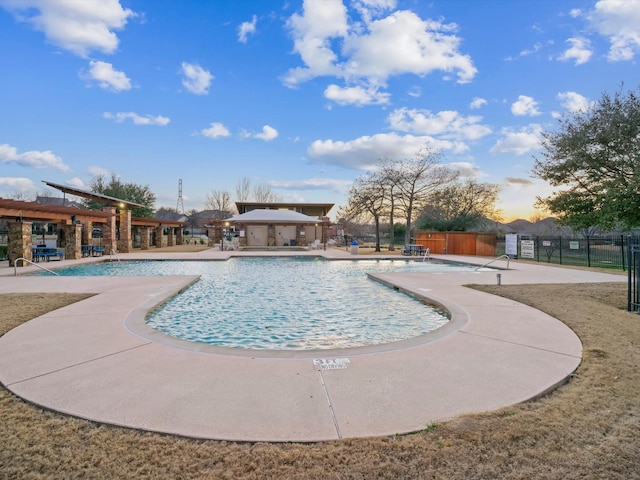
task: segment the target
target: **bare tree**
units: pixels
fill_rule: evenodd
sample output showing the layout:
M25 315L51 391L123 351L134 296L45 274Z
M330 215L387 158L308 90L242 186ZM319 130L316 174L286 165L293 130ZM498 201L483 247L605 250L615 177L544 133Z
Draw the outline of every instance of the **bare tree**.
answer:
M275 203L280 201L280 197L268 184L261 184L257 185L252 188L250 179L247 177L243 177L236 186L236 201L241 202L246 202L252 200L261 203Z
M236 201L241 202L248 202L251 194L250 180L248 177L243 177L236 186Z
M380 217L386 213L387 203L386 190L383 184L385 178L378 173L369 173L356 179L353 186L350 191L348 204L345 210L346 215L351 218L356 218L363 215L368 216L373 219L375 226L375 230L376 244L375 251L380 253Z
M419 228L430 228L442 231L465 231L475 227L483 226L489 220L496 221L500 220L500 211L495 207L500 189L499 185L478 182L471 180L463 182L453 182L435 191L431 196L419 220Z
M413 218L422 211L430 195L437 189L455 180L459 174L439 164L442 157L441 152L427 147L418 152L415 159L392 162L389 166L397 177L396 190L398 194L393 196L397 201L399 211L404 215L406 221L405 244L410 244Z
M394 216L396 208L395 204L396 202L395 196L400 180L399 172L394 167L394 162L388 158L384 158L381 162L380 177L381 175L381 188L383 188L387 191L389 222L389 251L395 251L395 237Z
M214 190L207 194L205 202L205 209L211 210L215 211L213 220L217 220L218 221L226 218L226 213L232 213L235 209L231 200L231 196L229 192L225 190Z
M258 184L253 189L253 193L254 201L261 203L276 203L280 201L280 196L275 192L272 189L269 185L263 184Z

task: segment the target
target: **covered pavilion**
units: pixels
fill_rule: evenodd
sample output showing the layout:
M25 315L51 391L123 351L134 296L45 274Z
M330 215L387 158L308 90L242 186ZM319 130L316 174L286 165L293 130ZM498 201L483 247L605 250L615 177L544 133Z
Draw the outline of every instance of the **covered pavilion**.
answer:
M43 182L50 186L68 194L97 201L103 205L102 210L93 210L64 206L58 206L0 198L0 220L5 220L8 225L8 254L11 267L19 257L33 262L33 248L34 244L33 223L54 223L58 225L56 245L68 260L81 258L83 254L83 246L94 245L93 232L95 227L100 227L102 232L101 244L102 250L127 253L133 250L133 226L140 235L140 249L145 250L152 246L151 236L155 235L155 246L182 244L182 222L145 218L131 218L131 209L143 205L121 199L49 182Z

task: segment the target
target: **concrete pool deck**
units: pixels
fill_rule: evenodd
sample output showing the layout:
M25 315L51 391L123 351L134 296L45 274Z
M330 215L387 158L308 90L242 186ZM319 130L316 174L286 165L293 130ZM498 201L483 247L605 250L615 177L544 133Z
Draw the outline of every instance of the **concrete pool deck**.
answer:
M195 276L137 277L16 277L4 261L0 265L0 293L57 292L94 293L98 295L31 320L0 337L0 382L16 395L45 408L104 423L199 438L246 441L317 441L412 432L463 414L490 411L534 398L564 381L580 365L582 351L580 340L568 327L548 315L519 303L464 287L468 284L496 284L496 272L450 273L396 273L375 275L379 281L437 302L453 313L451 325L426 336L385 346L333 351L295 352L261 352L186 345L138 324L146 311L197 280ZM502 284L558 283L560 289L571 288L571 283L626 282L626 276L513 261L509 269L500 271ZM139 252L119 255L122 260L143 259L223 260L231 256L274 255L274 252L223 252L213 249L191 253ZM333 259L355 259L346 251L332 248L325 251L281 252L277 255L320 255ZM489 260L475 257L436 256L442 259L481 265ZM43 264L57 267L93 261L84 259ZM23 267L18 272L34 271L37 267ZM504 259L491 265L506 268Z

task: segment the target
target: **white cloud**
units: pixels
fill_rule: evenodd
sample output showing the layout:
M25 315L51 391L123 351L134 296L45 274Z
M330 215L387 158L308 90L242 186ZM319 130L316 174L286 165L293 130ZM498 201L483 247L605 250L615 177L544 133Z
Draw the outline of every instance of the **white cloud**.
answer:
M340 105L358 105L356 106L383 104L388 104L390 95L391 94L379 92L377 88L371 87L366 89L362 87L347 87L343 88L333 84L327 87L324 92L324 97Z
M302 14L292 14L287 24L294 42L294 51L299 54L304 66L290 69L283 80L286 85L292 87L318 76L332 76L345 79L349 83L366 84L377 88L383 85L390 76L408 73L423 76L438 71L444 72L446 77L455 74L459 83L470 82L477 72L469 56L459 53L460 39L454 33L458 27L454 24L445 24L440 21L424 20L411 11L396 11L383 18L372 19L396 5L393 1L359 1L354 4L360 12L365 23L350 22L347 10L341 0L327 0L321 1L305 0Z
M531 97L522 95L520 95L517 101L513 103L511 107L511 111L514 115L519 116L523 116L527 115L532 116L536 116L541 114L537 107L538 103Z
M227 137L231 135L229 131L222 123L215 122L211 123L209 128L201 130L199 133L204 136L210 138Z
M267 184L274 188L289 190L329 190L334 191L337 193L343 194L348 192L353 183L351 180L316 178L311 179L287 181L268 181Z
M502 131L503 137L497 141L495 145L490 149L490 153L495 154L509 154L522 155L533 150L539 148L540 142L541 126L536 124L521 128L518 132L512 129L506 128Z
M451 150L455 152L464 151L464 145L457 142L438 140L428 136L399 135L395 133L388 134L378 134L371 136L363 136L350 141L316 140L308 147L308 156L312 162L336 165L344 168L358 170L368 170L375 169L380 159L387 157L393 159L403 159L415 157L416 153L426 146L439 150Z
M238 29L238 38L239 42L243 43L247 43L247 38L249 34L254 34L256 30L257 17L254 14L251 22L243 22Z
M102 89L118 92L129 90L132 88L130 79L122 72L115 70L110 63L99 61L89 61L89 72L80 74L82 78L92 81L96 81Z
M594 103L590 101L585 97L575 92L562 92L557 95L557 97L562 103L563 108L570 112L583 112L588 110Z
M338 57L331 48L331 38L345 38L348 33L347 12L341 0L326 0L322 2L307 1L303 2L303 15L295 14L288 19L287 24L294 41L294 51L300 55L305 67L298 67L290 70L284 80L286 85L292 86L318 76L329 75L340 75L340 69L335 63Z
M459 54L460 38L452 34L458 27L454 24L445 24L439 21L423 20L411 11L397 11L387 17L373 22L368 27L368 32L361 35L351 35L345 39L344 51L348 58L345 65L346 75L364 77L374 81L385 81L389 76L410 73L423 76L436 71L442 71L448 74L455 73L459 83L466 83L472 80L477 71L468 55Z
M61 1L45 0L3 0L2 6L13 13L16 19L32 25L34 29L43 32L49 42L84 58L93 50L108 54L114 53L118 46L119 41L114 31L123 29L129 18L137 16L134 12L121 6L119 0L79 1L65 0Z
M212 74L197 64L183 62L181 66L184 77L182 84L189 92L200 95L204 95L208 94L208 89L214 76Z
M31 179L20 177L0 177L0 189L10 189L22 193L28 192L37 190L34 184Z
M264 125L261 133L253 134L252 137L266 141L270 141L278 137L278 131L272 127L268 125Z
M482 177L486 177L488 175L481 171L479 167L469 162L451 162L444 165L451 170L458 172L459 176L463 179L477 179Z
M424 110L401 108L390 113L387 119L392 129L407 132L424 135L436 135L445 138L463 140L476 140L491 133L491 129L485 125L480 124L482 117L478 116L471 116L465 117L454 111L442 111L434 114L428 110Z
M571 45L559 58L560 61L568 61L575 60L575 65L579 65L588 62L594 52L591 49L591 44L589 40L584 38L577 37L575 38L570 38L566 41Z
M84 181L77 177L74 177L65 182L65 183L70 186L77 188L83 189L87 189L88 187L84 182Z
M396 6L396 0L353 0L352 5L354 9L356 9L363 19L366 24L370 23L373 17L377 17L383 14L385 11L394 9Z
M595 5L594 10L589 13L587 17L594 28L602 35L609 39L610 45L608 56L609 61L623 61L633 59L636 53L640 52L640 9L637 0L599 0Z
M97 177L108 177L112 175L111 171L102 167L96 166L91 166L87 168L87 172L92 176Z
M27 167L36 168L51 168L62 171L67 171L71 169L63 163L61 158L55 155L50 151L29 151L22 153L18 153L17 149L7 144L0 144L0 164L4 164L12 163Z
M470 104L470 109L478 109L485 105L487 105L488 101L484 99L479 97L474 97L471 103Z
M148 115L142 116L132 112L120 112L113 114L109 112L103 112L103 118L113 120L118 123L122 123L129 118L135 125L152 125L165 126L169 124L170 120L169 118L161 116L155 116Z

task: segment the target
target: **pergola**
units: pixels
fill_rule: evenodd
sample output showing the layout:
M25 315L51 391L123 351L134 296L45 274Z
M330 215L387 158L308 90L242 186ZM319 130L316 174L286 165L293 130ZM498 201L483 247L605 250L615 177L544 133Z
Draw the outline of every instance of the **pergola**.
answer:
M129 252L133 247L132 227L136 227L140 233L140 249L148 249L151 244L151 231L155 228L156 246L182 244L182 222L145 218L131 218L131 208L144 206L134 202L45 181L46 184L68 194L97 201L103 205L102 210L93 210L64 206L59 206L14 200L0 198L0 219L7 220L9 229L8 248L10 265L14 265L15 259L22 258L32 261L32 223L37 222L55 223L59 225L58 245L68 260L82 257L82 246L93 243L93 227L98 224L102 229L102 245L106 251Z

